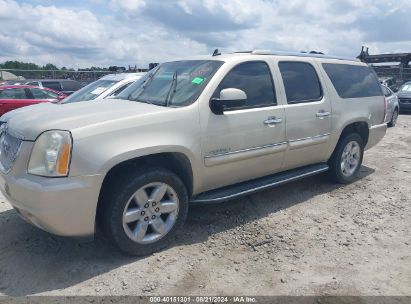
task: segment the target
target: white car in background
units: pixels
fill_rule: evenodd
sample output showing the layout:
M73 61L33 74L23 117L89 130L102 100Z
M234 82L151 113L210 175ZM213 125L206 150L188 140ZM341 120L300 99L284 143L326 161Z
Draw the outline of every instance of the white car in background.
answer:
M130 85L143 76L146 73L121 73L117 74L112 74L104 76L98 80L91 83L77 91L63 100L62 103L69 103L92 100L97 99L102 99L116 96Z

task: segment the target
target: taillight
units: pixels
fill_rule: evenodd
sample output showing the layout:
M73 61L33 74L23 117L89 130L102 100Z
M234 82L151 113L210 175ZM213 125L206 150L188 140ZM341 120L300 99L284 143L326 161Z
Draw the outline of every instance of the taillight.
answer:
M384 113L383 124L386 120L387 116L387 99L388 98L384 97Z

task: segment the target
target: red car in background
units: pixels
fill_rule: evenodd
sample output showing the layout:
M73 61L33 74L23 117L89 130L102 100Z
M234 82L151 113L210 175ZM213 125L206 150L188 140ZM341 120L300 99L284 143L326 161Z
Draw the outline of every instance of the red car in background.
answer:
M5 86L0 86L0 116L7 112L22 107L39 103L44 102L56 102L63 99L67 96L60 92L51 89L45 88L40 88L35 86L25 85L9 85Z

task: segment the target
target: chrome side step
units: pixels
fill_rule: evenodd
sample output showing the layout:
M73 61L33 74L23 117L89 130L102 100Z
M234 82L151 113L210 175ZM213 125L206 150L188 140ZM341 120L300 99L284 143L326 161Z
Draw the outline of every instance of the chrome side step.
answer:
M193 197L191 201L192 204L207 204L223 202L243 196L251 194L255 192L267 189L300 179L327 171L329 167L324 163L317 164L308 166L279 173L229 186L201 193Z

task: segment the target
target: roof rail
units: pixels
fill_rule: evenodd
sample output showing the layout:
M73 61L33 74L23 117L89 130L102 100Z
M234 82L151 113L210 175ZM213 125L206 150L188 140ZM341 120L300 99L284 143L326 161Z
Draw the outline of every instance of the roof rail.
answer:
M343 57L335 56L330 56L321 54L296 52L273 51L271 50L255 50L250 52L252 53L250 54L259 55L269 55L286 56L307 57L321 58L330 59L334 59L352 61L359 61L358 59L354 58Z

